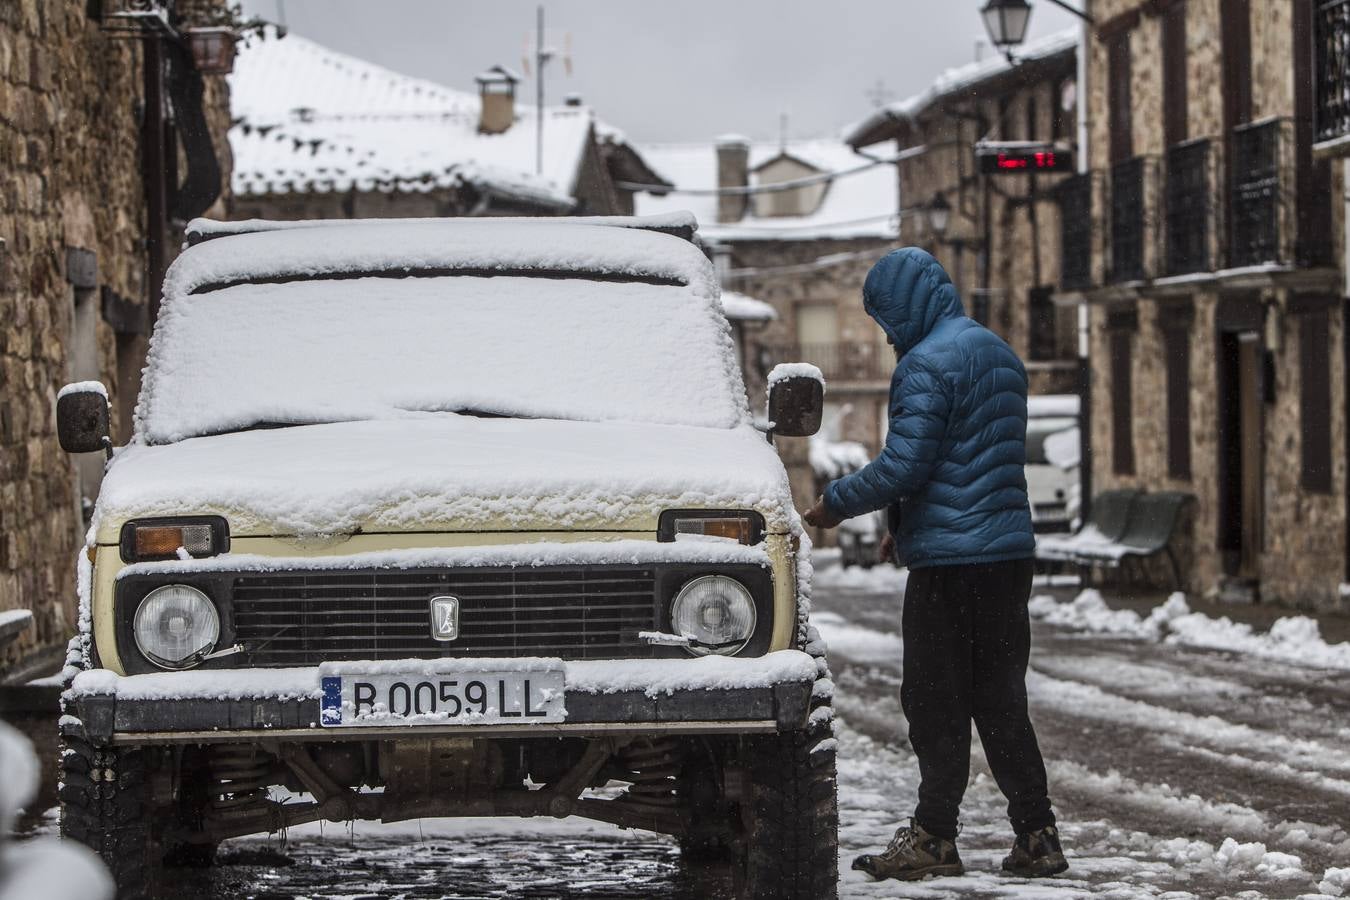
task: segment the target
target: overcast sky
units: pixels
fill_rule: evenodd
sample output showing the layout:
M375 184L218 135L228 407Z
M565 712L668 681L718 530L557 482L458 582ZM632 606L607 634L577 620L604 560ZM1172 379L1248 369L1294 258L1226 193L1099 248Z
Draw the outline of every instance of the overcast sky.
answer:
M870 94L880 80L893 100L918 92L945 68L971 61L984 30L978 12L982 0L594 0L546 0L547 33L569 34L574 74L566 76L560 64L550 70L546 88L549 103L575 90L606 120L638 141L705 140L729 131L765 139L777 137L784 112L793 138L834 134L872 109ZM513 0L243 0L246 13L284 20L294 33L396 70L473 91L473 75L496 62L520 69L528 35L533 29L538 3ZM1075 18L1044 0L1033 0L1031 39L1076 24Z

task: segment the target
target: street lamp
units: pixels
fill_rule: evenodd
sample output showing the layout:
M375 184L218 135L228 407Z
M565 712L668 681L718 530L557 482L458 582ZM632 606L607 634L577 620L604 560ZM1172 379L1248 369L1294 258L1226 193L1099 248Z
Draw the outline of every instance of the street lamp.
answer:
M219 75L228 74L232 71L235 54L236 35L232 28L221 26L188 28L186 32L190 51L196 68L201 74Z
M950 220L951 207L944 194L938 191L930 202L926 211L930 230L939 242L943 240L947 232Z
M990 38L995 47L1005 52L1011 48L1022 44L1025 38L1031 12L1030 4L1025 0L988 0L981 13Z
M1028 0L988 0L981 12L988 33L993 44L1012 60L1011 50L1024 42L1032 9ZM1047 0L1052 4L1070 13L1091 25L1095 22L1087 13L1076 8L1063 0Z

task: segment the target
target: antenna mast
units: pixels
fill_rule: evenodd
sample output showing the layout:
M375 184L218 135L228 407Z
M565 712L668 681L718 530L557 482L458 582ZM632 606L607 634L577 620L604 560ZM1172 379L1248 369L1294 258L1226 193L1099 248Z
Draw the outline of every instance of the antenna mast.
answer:
M544 52L544 30L545 20L544 7L542 3L537 8L536 57L536 174L542 174L543 152L544 104L544 68L546 60Z

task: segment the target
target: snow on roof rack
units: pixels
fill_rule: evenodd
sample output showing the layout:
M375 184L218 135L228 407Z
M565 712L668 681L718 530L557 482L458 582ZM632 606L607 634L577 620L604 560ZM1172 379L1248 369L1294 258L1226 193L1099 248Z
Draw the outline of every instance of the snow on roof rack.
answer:
M212 239L237 235L307 228L321 228L379 224L398 225L438 224L451 222L576 224L634 229L668 234L693 243L699 226L693 214L686 211L646 216L589 216L529 217L446 217L359 219L314 219L285 221L257 219L230 221L196 218L189 222L185 230L184 249Z
M383 272L464 274L480 272L588 277L684 284L697 296L717 297L718 284L709 259L693 240L678 238L668 230L682 224L678 216L644 222L629 216L618 219L502 218L340 220L216 223L196 219L188 229L203 236L176 260L165 276L166 309L177 298L233 284L364 277Z

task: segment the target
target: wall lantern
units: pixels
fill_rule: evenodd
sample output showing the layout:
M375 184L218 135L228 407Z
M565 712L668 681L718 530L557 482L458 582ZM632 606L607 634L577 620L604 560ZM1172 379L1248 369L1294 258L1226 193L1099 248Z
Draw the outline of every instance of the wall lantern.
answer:
M1031 10L1030 4L1025 0L988 0L981 12L987 31L994 46L1000 50L1005 50L1022 44L1026 36Z
M947 232L950 220L951 207L944 194L940 192L933 197L926 210L930 232L940 241L944 238Z
M196 69L203 75L222 75L232 72L236 46L236 36L232 28L221 26L190 28L185 32Z
M995 47L1003 52L1012 60L1011 50L1024 42L1032 9L1028 0L989 0L982 9L981 14L991 41ZM1093 24L1093 19L1083 11L1075 8L1063 0L1047 0L1052 4L1076 16L1089 24Z

